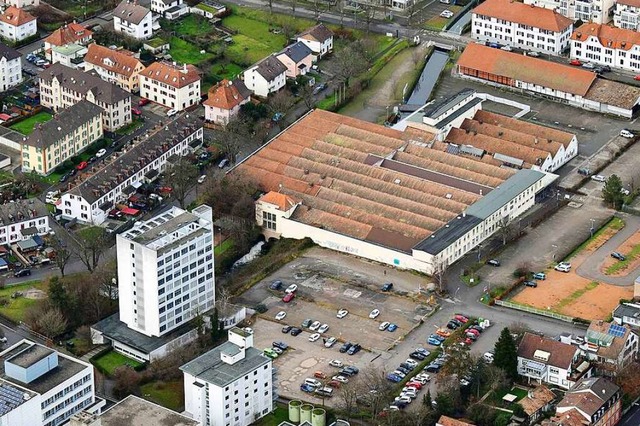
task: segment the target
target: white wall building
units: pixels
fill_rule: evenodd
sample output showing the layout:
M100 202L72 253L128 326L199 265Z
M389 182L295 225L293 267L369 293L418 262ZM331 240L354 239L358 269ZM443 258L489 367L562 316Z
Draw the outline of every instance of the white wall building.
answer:
M0 206L0 244L10 244L27 239L33 235L45 235L51 230L49 224L49 213L47 208L43 202L36 198L25 200L20 200L14 203L8 203Z
M603 24L608 23L613 15L615 0L524 0L524 4L555 10L562 15L574 21L580 20L583 22L591 22L599 24Z
M585 336L584 343L580 345L581 352L586 358L593 361L600 373L604 375L615 376L638 357L639 341L638 335L632 331L630 325L619 325L615 323L609 323L602 321L594 321L590 325Z
M241 106L249 102L251 93L247 88L242 80L238 79L231 81L225 79L209 89L207 100L203 102L205 109L205 119L219 125L225 125L240 112Z
M197 117L187 115L171 122L147 137L113 161L110 166L104 168L73 188L63 194L57 207L64 218L75 219L81 222L99 225L107 219L108 213L118 203L126 202L127 197L124 192L127 187L146 182L146 174L157 174L165 170L167 159L174 155L187 155L189 144L196 140L203 140L203 129L201 123L196 123Z
M472 25L471 34L474 39L482 42L503 44L513 47L555 55L560 55L568 46L573 27L572 21L552 10L507 0L487 0L475 8L472 13Z
M213 308L215 300L214 290L212 209L202 204L191 213L175 206L145 222L138 222L134 228L117 236L118 283L120 319L132 329L149 336L160 336L187 322L198 313L203 313Z
M616 307L612 315L613 320L619 325L623 325L627 324L635 328L640 327L640 305L636 303L622 303Z
M35 7L39 5L39 0L0 0L0 5L12 6L20 8L23 8L31 6Z
M74 43L61 46L51 46L51 64L59 63L67 67L75 69L86 69L85 64L84 57L87 52L87 47L79 44Z
M634 72L640 72L640 34L634 30L617 28L611 26L586 23L575 30L571 38L571 57L586 62L604 65Z
M248 69L244 71L243 78L246 87L256 95L265 98L270 94L276 92L284 87L286 83L286 75L287 67L274 56L271 55Z
M640 1L636 0L619 0L615 3L614 20L614 25L619 28L628 29L636 31L640 30Z
M189 11L188 5L184 3L184 0L151 0L151 11L167 19L171 20L176 19L183 15L187 14Z
M0 16L0 36L14 42L20 41L36 34L37 32L37 21L36 17L21 9L11 6L4 11Z
M55 426L67 422L71 416L83 410L99 411L105 402L95 397L93 370L92 365L53 350L45 346L26 340L22 340L0 353L0 361L2 361L0 380L0 399L3 403L0 412L0 424L4 426ZM2 423L5 419L9 423Z
M140 89L140 96L175 110L181 111L199 103L201 94L200 91L200 77L198 69L192 65L185 64L182 66L165 62L155 62L139 73Z
M152 37L153 33L153 20L151 11L131 0L124 0L113 10L113 19L115 32L132 37L139 40L148 39Z
M228 341L190 362L180 367L184 375L185 399L185 414L206 425L222 425L248 426L273 410L272 361L259 350L253 347L253 335L233 326L228 332Z
M7 46L4 44L0 43L0 92L3 92L21 83L22 81L21 54L16 50Z
M314 54L316 60L333 51L333 32L323 24L319 24L297 35L297 40L308 46Z

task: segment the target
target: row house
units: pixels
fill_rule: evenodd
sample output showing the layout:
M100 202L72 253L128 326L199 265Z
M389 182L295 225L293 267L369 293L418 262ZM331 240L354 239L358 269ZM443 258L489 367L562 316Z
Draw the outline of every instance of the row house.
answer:
M12 6L9 6L0 16L0 37L13 42L17 42L36 35L37 31L37 18L26 11Z
M49 212L46 205L37 198L32 198L27 200L19 200L13 203L9 203L0 205L0 244L12 244L29 238L34 235L45 235L50 231L49 218Z
M22 71L21 54L16 50L0 42L0 92L6 91L15 86L19 85L22 81Z
M110 83L114 84L130 93L139 92L139 73L145 69L144 65L134 56L133 52L122 49L115 50L93 43L89 47L84 59L85 63L85 70L95 70L102 79Z
M591 22L598 24L605 24L611 21L614 14L615 0L524 0L524 4L531 5L557 11L560 14L574 21Z
M475 8L472 13L472 37L480 42L505 44L510 46L557 56L569 47L569 41L573 27L572 21L552 10L507 0L487 0Z
M635 72L640 72L640 33L630 29L625 29L591 23L586 23L575 30L571 38L571 57L579 60Z
M139 73L140 87L140 96L177 111L181 111L199 103L201 94L200 88L201 82L199 70L195 66L184 64L182 67L175 63L163 62L155 62L144 70Z
M131 107L131 94L123 90L115 85L101 79L95 71L83 71L67 67L57 62L49 68L39 73L38 78L40 90L40 101L42 106L50 108L56 111L70 106L85 99L103 108L103 126L106 131L114 131L132 122Z

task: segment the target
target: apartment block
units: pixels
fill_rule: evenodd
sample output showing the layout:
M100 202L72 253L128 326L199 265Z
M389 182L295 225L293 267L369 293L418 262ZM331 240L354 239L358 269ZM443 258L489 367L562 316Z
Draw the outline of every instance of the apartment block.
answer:
M616 28L611 26L591 23L585 23L574 31L571 38L571 57L586 62L608 66L634 72L640 72L640 34L633 29Z
M199 103L201 94L200 91L200 77L198 69L192 65L184 64L182 67L175 63L163 62L155 62L140 73L140 96L175 110L181 111Z
M134 55L134 53L123 49L117 50L108 48L94 43L90 45L84 59L86 64L85 70L95 70L100 78L119 87L124 90L131 93L139 91L139 73L146 68Z
M22 82L22 77L21 54L16 50L7 46L7 45L0 43L0 92L6 91Z

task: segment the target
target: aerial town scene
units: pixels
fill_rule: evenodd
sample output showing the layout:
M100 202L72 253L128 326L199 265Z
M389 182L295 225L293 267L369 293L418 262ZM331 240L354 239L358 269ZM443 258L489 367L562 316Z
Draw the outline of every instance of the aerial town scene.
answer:
M0 426L640 426L640 144L640 0L0 0Z

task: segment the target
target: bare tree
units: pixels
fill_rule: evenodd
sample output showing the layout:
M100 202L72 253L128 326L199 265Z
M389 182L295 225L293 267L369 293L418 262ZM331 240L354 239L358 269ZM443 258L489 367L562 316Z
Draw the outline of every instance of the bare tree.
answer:
M223 231L229 234L230 238L232 238L235 246L238 251L242 253L246 252L250 249L252 244L256 241L260 232L254 220L241 218L239 217L227 216L219 219L220 226Z
M366 26L366 32L368 35L370 28L370 26L373 21L375 17L376 12L376 8L374 4L368 3L369 4L365 5L363 9L364 13L364 19Z
M37 330L46 336L53 339L61 334L66 330L67 322L60 310L50 306L37 321Z
M502 237L502 242L503 246L507 244L515 235L517 231L514 225L514 222L509 219L511 218L507 215L498 220L497 225L499 229L500 234Z
M361 49L353 42L348 45L334 54L334 68L335 74L339 81L348 83L349 79L360 74L366 70L368 66L367 60L363 55Z
M434 260L432 276L437 287L439 292L444 292L446 284L446 273L448 266L448 261L443 259L437 258L434 257Z
M166 182L172 189L171 195L178 201L181 208L185 208L186 199L192 189L196 186L197 182L198 171L197 167L184 157L180 157L176 163L169 167L166 173L167 177Z
M319 23L319 18L321 14L325 11L325 5L323 1L324 0L313 0L311 5L314 15L315 20Z
M269 14L271 15L273 12L273 0L265 0L266 3L269 9Z
M100 265L95 275L99 285L99 294L109 300L109 306L113 308L114 301L118 299L117 267L117 264L115 260L111 260Z
M111 241L108 235L103 228L95 226L83 229L77 233L76 255L87 268L89 272L93 273L96 269L102 256L108 248Z
M293 106L295 102L288 90L282 90L278 92L273 96L269 100L269 104L273 110L273 112L278 112L285 113Z
M69 262L73 257L73 251L68 248L69 241L64 242L56 235L52 240L50 244L53 249L54 249L55 253L54 261L57 267L60 269L61 275L63 278L65 275L65 271L66 267Z
M115 382L113 387L113 391L116 396L120 398L123 398L133 393L137 390L141 378L139 374L133 370L134 369L127 365L116 368L113 375Z
M292 12L292 16L295 16L296 9L297 3L298 0L289 0L290 5Z

